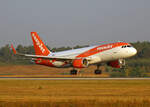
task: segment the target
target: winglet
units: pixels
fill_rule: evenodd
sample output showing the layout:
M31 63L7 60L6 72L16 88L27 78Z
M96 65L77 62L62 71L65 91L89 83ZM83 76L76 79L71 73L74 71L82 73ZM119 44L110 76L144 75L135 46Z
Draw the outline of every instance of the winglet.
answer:
M14 47L12 43L11 46L11 47L14 54L17 54L17 52Z

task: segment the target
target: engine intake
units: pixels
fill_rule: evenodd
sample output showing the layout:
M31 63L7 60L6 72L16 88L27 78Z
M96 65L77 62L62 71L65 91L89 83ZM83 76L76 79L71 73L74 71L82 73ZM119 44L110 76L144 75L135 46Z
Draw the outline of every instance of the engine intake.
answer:
M87 59L80 58L82 59L75 59L72 64L74 66L72 67L79 68L84 68L88 67L89 63Z

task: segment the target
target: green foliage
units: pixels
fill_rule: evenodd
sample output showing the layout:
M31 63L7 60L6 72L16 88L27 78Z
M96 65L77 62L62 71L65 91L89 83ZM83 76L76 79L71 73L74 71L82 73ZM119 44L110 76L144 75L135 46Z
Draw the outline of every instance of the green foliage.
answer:
M88 47L89 45L82 46L76 45L78 46L73 47L73 49L83 48L84 47Z
M113 68L112 72L110 72L110 77L126 77L126 75L125 70L116 68Z
M1 48L0 51L0 61L3 63L8 63L15 60L15 59L12 55L12 51L11 53L8 43L7 45Z
M17 51L17 52L21 53L30 54L35 54L34 47L32 46L26 46L18 45L16 49Z
M145 66L150 66L150 58L137 58L133 59L129 59L126 61L129 66L135 67L140 66L140 67Z
M22 58L22 56L17 56L13 54L11 50L9 45L8 44L5 46L0 48L0 65L13 64L31 64L31 61L30 60L26 60L26 58ZM27 54L35 54L34 47L32 46L26 46L18 45L16 49L18 51L16 52ZM52 52L57 52L67 50L80 48L85 47L88 45L84 46L80 46L78 45L74 47L72 48L73 47L68 47L52 48L51 50L51 48L47 46Z
M147 76L145 69L144 71L143 67L129 67L125 69L119 69L121 70L117 69L114 69L113 72L110 72L110 77L148 77L148 74Z
M73 49L70 47L61 47L59 48L54 48L53 47L52 52L57 52L67 50Z
M130 70L129 75L129 77L149 77L144 73L146 72L142 70L141 67L134 67L134 68Z
M22 57L14 55L12 51L11 50L9 45L5 45L7 46L1 47L0 52L0 65L13 64L31 64L30 60L22 60ZM22 53L30 54L34 54L34 50L32 46L26 47L21 46L23 45L17 45L19 46L15 49L19 52Z
M137 49L138 53L134 58L133 56L133 59L144 58L150 58L150 42L146 41L142 42L137 41L139 42L133 43L131 44Z
M125 73L121 72L111 72L110 75L110 77L126 77Z

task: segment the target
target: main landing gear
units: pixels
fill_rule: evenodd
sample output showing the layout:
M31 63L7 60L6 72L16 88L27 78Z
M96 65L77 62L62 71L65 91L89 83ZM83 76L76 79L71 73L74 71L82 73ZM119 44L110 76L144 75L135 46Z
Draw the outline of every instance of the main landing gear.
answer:
M78 71L74 69L70 71L70 74L73 75L77 75L77 73Z
M70 72L71 75L76 75L81 71L74 69L72 69ZM99 69L101 65L97 65L97 69L95 70L95 74L102 74L102 71Z
M97 69L95 70L95 74L102 74L102 71L99 69L100 65L97 65Z

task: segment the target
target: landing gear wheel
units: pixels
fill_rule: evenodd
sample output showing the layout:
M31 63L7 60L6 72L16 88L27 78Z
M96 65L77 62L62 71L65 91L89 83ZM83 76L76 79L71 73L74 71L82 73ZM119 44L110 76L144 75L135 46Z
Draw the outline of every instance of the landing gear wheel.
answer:
M102 71L100 70L95 70L95 74L102 74Z
M77 70L71 70L70 73L72 75L77 75Z
M101 65L100 63L98 66L97 64L97 69L95 70L95 74L102 74L102 71L99 69Z

